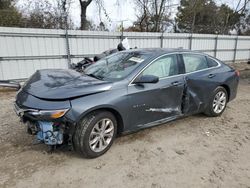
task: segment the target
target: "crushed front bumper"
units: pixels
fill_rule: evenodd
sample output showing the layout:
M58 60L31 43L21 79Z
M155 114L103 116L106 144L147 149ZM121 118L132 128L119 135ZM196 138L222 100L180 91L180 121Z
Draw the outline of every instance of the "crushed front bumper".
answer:
M70 134L70 133L64 130L68 129L67 127L67 122L63 119L53 120L48 120L35 117L30 114L30 112L34 112L39 110L33 109L20 108L15 102L14 106L14 110L21 120L26 126L27 127L27 131L29 134L36 135L36 138L37 142L47 144L45 145L50 145L50 146L63 144L64 140L65 142L65 137L68 138L70 137L66 134Z

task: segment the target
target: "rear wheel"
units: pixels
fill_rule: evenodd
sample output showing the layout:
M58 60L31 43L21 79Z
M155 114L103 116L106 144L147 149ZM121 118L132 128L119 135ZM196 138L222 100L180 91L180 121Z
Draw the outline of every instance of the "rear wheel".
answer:
M90 158L94 158L99 156L105 153L111 146L116 136L117 130L117 123L116 119L113 114L107 111L97 111L90 114L83 118L81 122L77 125L73 139L74 146L76 151L83 155L85 157Z
M228 95L226 89L220 86L215 89L211 98L206 111L205 112L206 115L213 117L220 116L224 111L226 107L228 99Z

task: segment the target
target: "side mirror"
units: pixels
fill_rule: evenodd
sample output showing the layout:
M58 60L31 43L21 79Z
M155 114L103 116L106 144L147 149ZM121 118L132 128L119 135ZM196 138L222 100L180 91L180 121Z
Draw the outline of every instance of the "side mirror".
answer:
M159 81L159 77L152 75L144 75L137 77L134 81L133 83L136 84L151 83L157 83Z

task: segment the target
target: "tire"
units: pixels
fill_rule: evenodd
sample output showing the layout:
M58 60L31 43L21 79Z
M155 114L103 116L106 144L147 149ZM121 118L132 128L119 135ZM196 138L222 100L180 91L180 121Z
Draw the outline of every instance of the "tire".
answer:
M85 117L77 124L75 132L73 137L73 141L74 149L84 157L87 158L95 158L103 154L108 151L112 144L117 134L117 122L115 117L111 112L105 111L96 111L89 114ZM105 129L103 128L106 127Z
M209 103L205 112L206 115L210 117L215 117L219 116L223 113L226 108L228 100L228 94L225 88L220 86L218 87L214 90L209 102ZM224 102L224 107L222 108L217 108L217 111L215 106L216 102L216 99L221 98L217 96L223 96L219 94L224 93L225 97L225 99L221 101L224 101L223 104ZM221 102L219 103L221 104L223 103ZM221 105L220 107L222 107Z

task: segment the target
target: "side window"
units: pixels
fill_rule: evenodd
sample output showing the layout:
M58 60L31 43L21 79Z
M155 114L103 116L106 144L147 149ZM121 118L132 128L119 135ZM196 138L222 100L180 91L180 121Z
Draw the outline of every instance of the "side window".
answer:
M186 73L193 72L198 70L202 70L203 69L208 68L208 66L207 61L205 56L193 54L183 54L183 58L185 67Z
M210 67L214 67L218 65L218 63L213 59L209 57L207 57L208 66Z
M153 75L158 77L161 78L169 76L177 75L179 71L178 72L177 56L175 55L168 55L159 59L158 59L154 62L148 67L143 71L142 75Z

